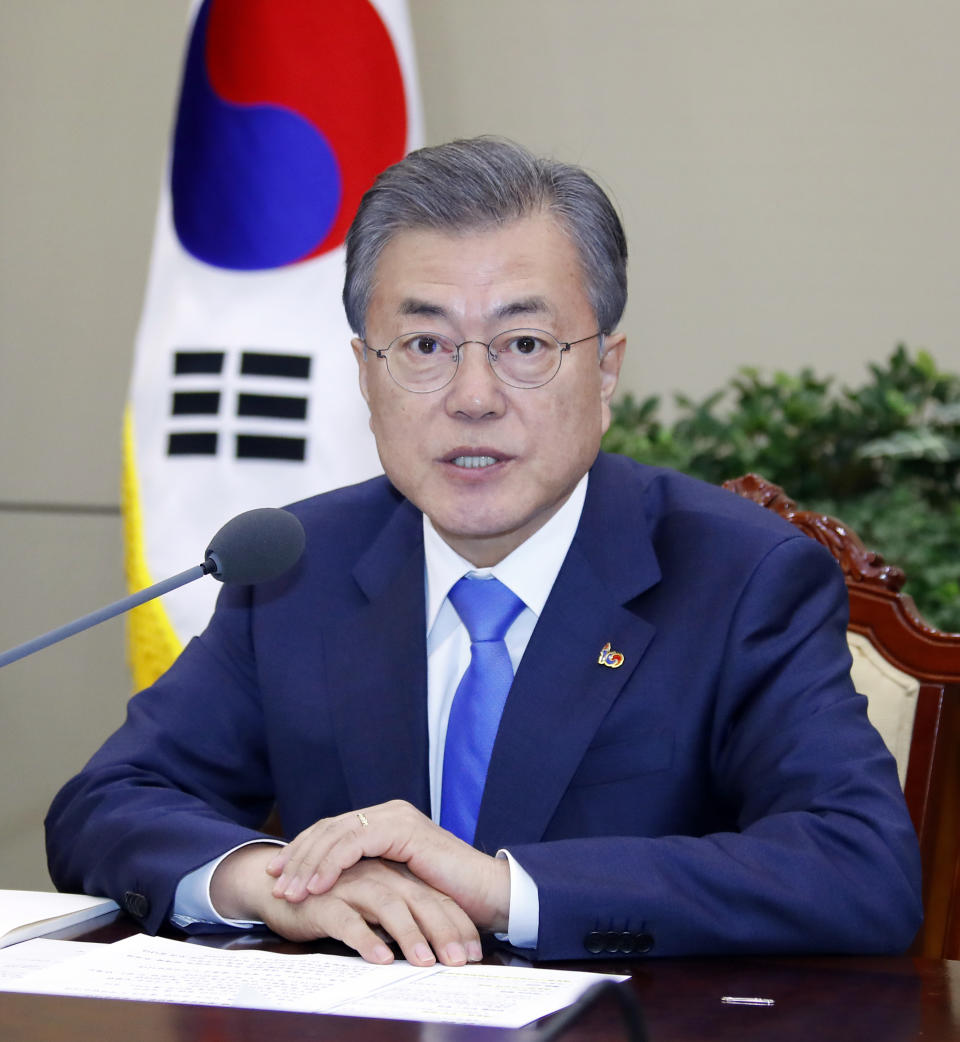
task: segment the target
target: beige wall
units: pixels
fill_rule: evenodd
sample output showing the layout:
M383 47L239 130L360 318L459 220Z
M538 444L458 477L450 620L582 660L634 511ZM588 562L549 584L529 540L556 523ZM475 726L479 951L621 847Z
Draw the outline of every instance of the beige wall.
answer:
M632 345L624 383L635 391L706 393L745 362L794 369L805 363L853 381L900 340L931 349L942 365L960 369L960 212L955 193L960 180L960 6L951 0L531 0L411 0L429 142L482 132L502 133L591 168L609 186L623 212L631 242L631 302L625 324ZM118 517L119 424L179 69L187 2L171 0L2 0L0 21L0 650L122 594ZM119 720L127 694L120 623L114 622L0 674L0 887L45 886L39 822L55 789Z

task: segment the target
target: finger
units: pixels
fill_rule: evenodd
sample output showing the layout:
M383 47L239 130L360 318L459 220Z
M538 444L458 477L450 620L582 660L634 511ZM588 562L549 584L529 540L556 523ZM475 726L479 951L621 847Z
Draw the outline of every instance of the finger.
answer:
M407 901L399 894L395 892L383 893L374 891L372 906L361 905L360 909L365 918L373 918L380 926L399 946L404 958L413 965L430 966L437 962L437 956L417 922ZM461 965L466 961L464 952L463 960L454 964Z
M324 895L304 904L291 905L286 902L277 902L265 919L268 926L283 937L296 941L303 941L326 937L341 941L353 949L369 963L386 964L394 961L393 952L357 909L338 897Z
M397 889L403 889L403 881L383 866L375 863L374 871L362 870L346 877L337 884L334 893L321 895L297 905L278 902L285 910L280 917L312 923L314 935L327 936L339 940L353 948L368 961L380 963L391 961L393 957L375 926L397 942L405 959L412 964L425 967L434 965L437 961L435 954L417 923L405 898Z
M449 965L462 965L466 962L479 961L482 957L482 950L479 934L475 925L463 910L451 899L428 888L419 888L408 897L409 907L421 931L442 964Z
M368 821L362 811L352 811L336 816L320 819L300 832L294 839L285 844L282 849L278 850L268 867L268 873L274 876L279 876L290 860L297 859L312 846L324 842L324 837L336 833L344 822L352 824L354 817L357 822Z
M266 866L267 873L272 876L277 877L281 874L288 859L288 854L289 844L280 850Z
M301 832L292 840L286 843L281 849L277 851L272 859L266 867L267 874L278 878L283 872L291 857L296 855L298 849L308 842L311 835L325 819L321 819L321 822L316 823Z
M342 822L352 823L351 816L355 816L358 822L368 821L362 811L356 811L330 818L321 819L302 831L292 840L279 849L267 867L268 874L278 878L291 861L297 862L306 855L309 850L330 842Z
M344 941L372 963L388 961L380 938L372 927L377 926L397 942L405 958L414 966L431 966L438 960L447 965L456 966L479 959L482 955L477 930L467 914L454 902L416 877L405 867L372 859L354 866L343 875L330 893L295 904L284 901L274 901L265 917L276 931L294 940L326 935Z
M304 900L307 895L327 892L345 870L364 858L383 856L398 861L407 861L414 837L418 831L437 828L426 817L405 801L391 801L385 804L350 812L318 822L299 835L284 851L282 867L273 890L274 896L297 902Z
M348 815L342 815L336 818L322 819L301 832L281 851L271 861L266 871L277 880L273 889L274 896L296 901L302 900L306 895L305 881L313 874L315 863L324 856L338 835L342 834L344 823L349 821Z
M478 961L482 956L479 935L474 924L463 910L453 901L413 876L406 868L378 861L369 861L357 866L337 884L336 893L361 909L369 922L376 919L387 933L396 940L408 961L421 965L430 965L436 956L445 965L463 965L468 961Z
M293 842L273 889L274 896L297 902L304 900L311 893L317 894L327 892L344 871L365 857L378 855L380 843L365 841L362 832L367 828L360 824L355 813L318 823Z
M394 954L382 938L373 928L359 909L346 902L324 895L318 899L324 903L323 917L326 935L343 942L353 949L368 962L383 964L394 961ZM417 962L417 965L432 965L435 961L430 951L428 962Z

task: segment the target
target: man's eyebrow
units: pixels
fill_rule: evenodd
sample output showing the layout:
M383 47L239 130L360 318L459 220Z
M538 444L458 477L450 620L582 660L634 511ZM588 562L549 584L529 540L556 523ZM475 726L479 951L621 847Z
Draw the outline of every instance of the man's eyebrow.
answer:
M495 317L503 319L532 315L552 314L553 310L544 297L536 296L523 298L501 305L495 312Z
M446 319L448 314L445 308L418 298L404 298L398 308L398 314L406 316L433 317Z
M553 310L545 298L541 296L529 296L504 303L494 309L490 317L501 320L538 315L553 315ZM398 313L403 316L448 320L450 316L448 310L441 305L416 297L403 298L398 307Z

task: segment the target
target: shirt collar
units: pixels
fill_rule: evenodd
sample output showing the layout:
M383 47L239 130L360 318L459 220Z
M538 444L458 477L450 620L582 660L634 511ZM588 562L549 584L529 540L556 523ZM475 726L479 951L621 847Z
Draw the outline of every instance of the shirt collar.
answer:
M449 592L456 582L466 574L492 575L507 586L539 617L578 527L585 499L589 475L585 474L560 509L537 531L493 568L477 568L458 554L442 539L427 516L423 514L423 529L426 570L426 620L428 635Z

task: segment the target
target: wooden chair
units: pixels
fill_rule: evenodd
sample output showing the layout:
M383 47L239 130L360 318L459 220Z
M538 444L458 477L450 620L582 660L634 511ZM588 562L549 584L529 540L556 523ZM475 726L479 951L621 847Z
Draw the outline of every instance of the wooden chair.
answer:
M897 760L907 805L919 838L924 871L923 890L925 920L912 949L915 955L960 960L960 634L943 633L921 619L910 596L900 593L905 577L901 569L885 564L881 556L866 549L858 536L838 519L800 509L781 489L754 473L724 482L724 487L775 512L826 547L838 561L844 574L850 598L849 641L854 660L852 674L858 690L868 696L868 714Z

